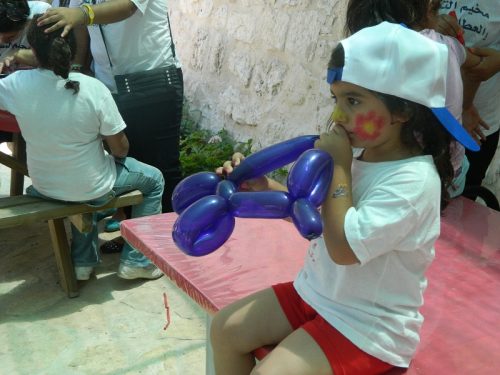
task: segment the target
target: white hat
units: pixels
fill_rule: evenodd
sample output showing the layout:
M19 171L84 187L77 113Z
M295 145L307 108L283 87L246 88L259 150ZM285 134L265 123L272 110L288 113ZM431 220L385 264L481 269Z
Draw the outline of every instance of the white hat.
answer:
M344 66L340 68L329 69L327 76L328 83L341 80L375 91L399 97L428 107L453 137L465 147L473 151L479 150L479 146L462 126L446 108L445 102L446 94L446 82L448 63L448 50L446 45L434 41L402 25L387 22L383 22L378 25L365 28L340 42L344 50Z

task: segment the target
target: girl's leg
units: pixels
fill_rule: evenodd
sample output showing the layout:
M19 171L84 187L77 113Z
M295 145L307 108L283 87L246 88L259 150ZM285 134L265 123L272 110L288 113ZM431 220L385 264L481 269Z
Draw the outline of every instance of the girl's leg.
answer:
M140 162L132 158L128 157L124 159L116 162L117 172L117 178L113 189L117 195L133 190L137 189L141 191L143 195L143 201L139 204L132 207L132 218L152 215L161 213L161 202L164 184L163 177L160 171L154 167ZM126 242L121 253L121 263L128 266L138 268L144 268L151 265L151 261L137 250L133 248Z
M224 308L216 314L212 322L210 335L214 353L214 364L217 375L250 374L255 365L254 357L252 351L264 345L276 344L280 342L293 331L291 326L281 307L273 289L269 288L251 295Z
M253 375L259 375L263 374L270 375L279 375L283 374L292 375L329 375L333 374L329 361L322 350L313 338L304 330L299 328L286 337L280 344L257 365L251 373Z

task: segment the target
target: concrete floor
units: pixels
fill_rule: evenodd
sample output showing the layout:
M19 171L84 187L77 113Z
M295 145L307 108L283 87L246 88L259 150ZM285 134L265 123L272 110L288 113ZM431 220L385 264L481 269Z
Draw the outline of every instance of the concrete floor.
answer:
M68 374L145 374L200 375L205 373L205 313L196 304L166 277L153 281L121 280L116 275L119 259L118 254L104 255L102 264L96 269L96 275L87 282L80 282L80 297L70 299L66 297L59 285L56 266L52 251L47 224L39 223L32 225L0 230L0 328L0 374ZM6 167L0 166L0 196L8 195L10 172ZM163 293L167 294L170 307L171 323L167 331L162 330L167 319L163 302ZM118 235L114 233L100 236L103 241ZM5 152L5 143L1 147Z

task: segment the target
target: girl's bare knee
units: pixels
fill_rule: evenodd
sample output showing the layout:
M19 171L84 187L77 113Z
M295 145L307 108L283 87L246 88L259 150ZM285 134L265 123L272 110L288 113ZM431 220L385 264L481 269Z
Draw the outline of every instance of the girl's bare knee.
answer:
M234 334L234 329L233 325L228 323L229 315L223 310L215 315L212 320L210 328L210 339L213 347L233 346L231 341Z

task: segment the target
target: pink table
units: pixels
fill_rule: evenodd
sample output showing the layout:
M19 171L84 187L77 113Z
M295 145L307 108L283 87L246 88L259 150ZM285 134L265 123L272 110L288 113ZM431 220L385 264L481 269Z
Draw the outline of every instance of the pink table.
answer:
M12 156L6 154L0 151L0 163L5 165L11 169L11 182L10 195L19 195L23 194L24 176L28 175L26 163L26 147L24 139L23 139L15 116L8 112L0 110L0 131L4 131L13 133L13 138L12 142L13 146Z
M429 283L422 312L425 318L419 349L409 369L391 372L409 375L422 374L500 374L500 332L498 328L500 321L500 213L463 198L458 198L448 207L442 219L442 233L436 245L436 258L428 272ZM235 300L278 282L292 280L301 266L308 242L300 237L293 225L282 220L248 219L238 219L234 233L224 246L208 256L197 258L187 256L177 249L171 238L171 228L177 216L173 213L123 221L121 228L123 237L146 255L204 309L213 312Z

